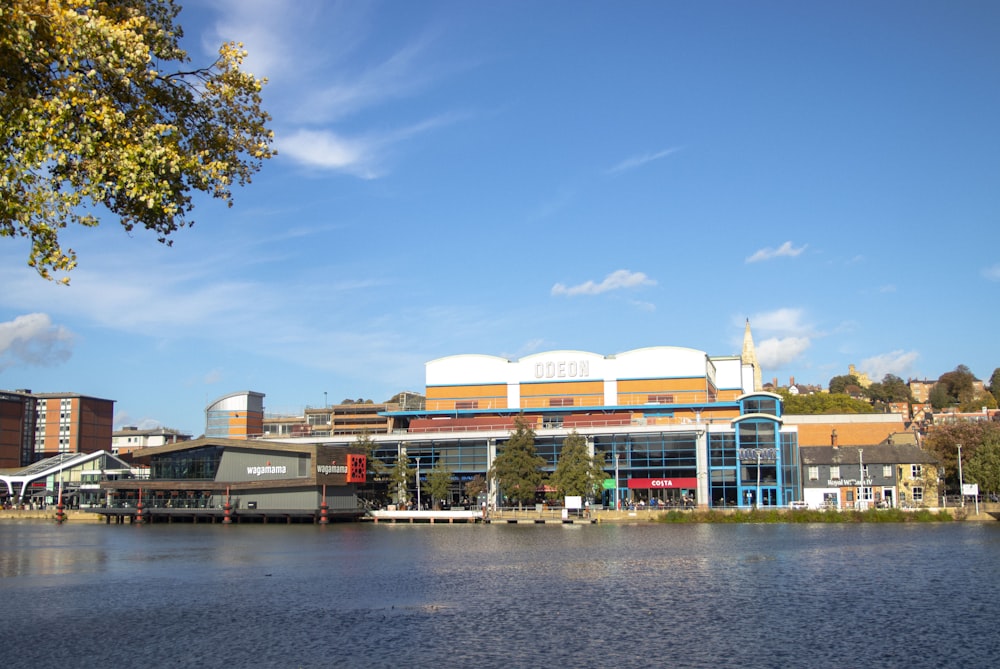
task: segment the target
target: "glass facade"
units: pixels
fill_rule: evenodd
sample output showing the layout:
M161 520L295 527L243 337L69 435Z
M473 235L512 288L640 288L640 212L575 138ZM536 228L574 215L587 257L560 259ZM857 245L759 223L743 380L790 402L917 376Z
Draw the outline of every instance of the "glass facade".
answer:
M769 393L747 394L731 405L740 409L740 416L723 421L677 425L656 429L644 424L637 428L627 424L604 432L590 428L582 433L598 457L603 457L606 480L604 493L593 502L609 507L664 503L718 507L779 506L801 498L797 434L794 429L782 432L781 399ZM510 434L477 437L469 432L437 438L403 438L380 442L373 454L387 471L395 465L399 453L405 453L412 471L419 457L422 485L433 468L444 468L453 474L452 500L461 501L464 482L477 476L485 477L496 454L501 453ZM544 461L543 470L548 474L556 469L562 444L570 434L548 416L535 432L534 450ZM416 492L412 476L409 493Z
M205 447L153 456L150 463L150 478L154 480L160 479L177 480L214 480L217 474L223 451L223 446L206 446Z

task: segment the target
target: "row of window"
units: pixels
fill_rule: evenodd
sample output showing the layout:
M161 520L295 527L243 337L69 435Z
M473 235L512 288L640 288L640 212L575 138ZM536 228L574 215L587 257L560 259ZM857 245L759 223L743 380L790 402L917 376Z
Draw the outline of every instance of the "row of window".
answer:
M923 466L919 464L909 465L911 474L911 478L918 479L922 477L923 473ZM809 466L807 470L808 481L819 481L819 466ZM842 478L840 465L834 465L829 468L830 471L829 480L838 480ZM882 465L882 477L890 480L893 476L893 465ZM870 472L869 465L864 465L864 477L870 477Z

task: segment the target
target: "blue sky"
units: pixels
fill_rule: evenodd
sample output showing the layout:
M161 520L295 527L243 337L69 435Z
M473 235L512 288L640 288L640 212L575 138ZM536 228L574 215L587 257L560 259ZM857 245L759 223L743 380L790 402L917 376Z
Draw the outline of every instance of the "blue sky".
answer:
M539 351L569 348L605 354L656 345L686 346L719 356L739 353L745 319L751 322L765 378L824 384L853 364L873 377L935 378L963 363L985 380L1000 363L996 342L1000 288L1000 4L991 1L923 2L361 2L221 0L189 3L180 16L192 59L203 64L225 39L242 40L250 52L247 69L270 80L265 93L279 152L228 209L216 201L199 201L193 228L178 232L170 249L107 218L101 228L65 232L80 261L70 287L48 284L26 267L27 247L19 240L0 240L0 388L77 392L116 400L116 425L164 426L202 434L205 404L232 391L263 391L268 412L288 413L348 398L387 399L400 390L423 391L425 361L452 354L481 353L516 358Z

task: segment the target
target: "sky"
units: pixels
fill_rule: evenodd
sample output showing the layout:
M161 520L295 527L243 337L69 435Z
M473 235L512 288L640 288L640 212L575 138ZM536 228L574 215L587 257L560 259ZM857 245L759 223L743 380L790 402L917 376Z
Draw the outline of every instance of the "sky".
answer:
M933 378L964 364L985 381L1000 364L996 336L1000 320L1000 4L991 0L802 2L680 1L330 2L323 0L188 0L179 18L193 62L206 65L226 39L245 43L247 71L269 78L263 95L279 153L235 197L235 206L197 199L193 227L174 233L172 248L141 231L127 232L109 215L98 228L66 229L63 239L79 256L69 287L46 282L28 268L24 240L0 239L0 388L82 394L116 400L115 426L166 427L201 435L208 403L231 392L261 391L267 413L288 414L352 398L385 401L400 390L424 392L424 363L440 357L474 352L513 359L548 350L579 350L608 355L649 346L682 346L719 356L739 354L748 318L765 379L824 385L853 366L872 377Z

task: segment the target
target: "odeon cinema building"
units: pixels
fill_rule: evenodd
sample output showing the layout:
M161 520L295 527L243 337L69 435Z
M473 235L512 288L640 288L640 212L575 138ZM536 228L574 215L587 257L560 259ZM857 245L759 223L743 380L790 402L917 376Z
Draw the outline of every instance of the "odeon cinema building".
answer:
M464 483L476 476L485 476L514 429L516 420L523 420L535 432L535 446L550 472L556 470L563 441L574 432L585 438L591 454L603 454L607 476L599 503L607 507L636 504L718 506L782 506L801 498L797 427L783 425L781 396L760 391L760 374L747 325L742 356L713 357L693 348L651 347L610 355L567 350L539 353L516 360L484 355L457 355L426 362L426 405L423 410L387 412L394 426L388 434L370 435L376 446L373 456L389 468L403 457L424 481L430 470L441 467L454 474L451 503L472 502L463 495ZM503 489L489 489L489 504L504 505Z

